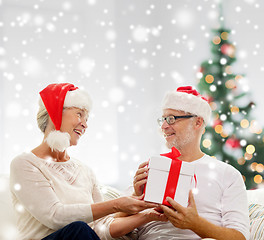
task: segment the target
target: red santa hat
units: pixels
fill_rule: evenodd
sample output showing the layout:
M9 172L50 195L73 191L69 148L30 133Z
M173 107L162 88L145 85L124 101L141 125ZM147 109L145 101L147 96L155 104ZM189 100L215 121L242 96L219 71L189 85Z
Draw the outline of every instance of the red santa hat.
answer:
M191 86L182 86L184 87L179 87L175 92L175 90L167 93L163 101L163 109L172 109L187 112L198 116L203 118L206 125L209 121L211 114L211 108L209 104L207 99L204 97L197 91Z
M39 93L41 97L39 103L40 106L45 107L55 127L55 131L50 132L45 140L52 150L55 150L61 152L65 150L66 148L70 146L70 136L68 133L60 131L62 119L63 108L68 107L75 107L83 109L90 111L92 104L90 97L88 93L69 83L60 83L56 84L50 84Z

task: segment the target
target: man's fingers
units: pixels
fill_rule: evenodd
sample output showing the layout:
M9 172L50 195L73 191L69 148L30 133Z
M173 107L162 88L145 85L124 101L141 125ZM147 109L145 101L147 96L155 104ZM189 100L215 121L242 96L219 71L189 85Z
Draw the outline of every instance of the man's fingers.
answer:
M147 172L143 172L142 174L136 174L134 178L134 183L136 183L142 180L142 179L146 179L148 175Z
M176 213L175 212L175 211L164 205L162 205L160 206L164 213L167 217L171 216Z
M143 174L148 173L148 170L150 170L146 167L142 168L141 168L136 171L135 177L136 177Z
M179 212L183 212L184 211L184 207L179 204L171 198L169 197L167 197L166 200L171 204L173 208Z
M196 206L194 198L192 191L191 189L189 192L189 201L188 206L191 206L196 208Z
M135 187L139 187L143 185L147 182L147 179L143 179L134 183Z
M149 161L144 161L146 162L141 163L138 168L138 169L143 168L148 165Z
M162 205L161 207L164 212L165 216L167 216L168 220L176 227L179 227L178 223L179 223L180 220L181 222L181 216L180 216L181 214L166 206Z
M154 208L154 211L161 213L163 213L163 209L162 211L160 204L158 207Z
M136 193L136 195L142 194L144 185L146 184L147 180L143 180L134 184L134 189Z
M138 196L132 196L133 198L139 200L143 200L144 196L144 192L142 195Z
M142 194L144 186L147 182L147 179L143 179L139 181L135 180L134 181L133 186L134 184L134 194L132 195L138 195Z

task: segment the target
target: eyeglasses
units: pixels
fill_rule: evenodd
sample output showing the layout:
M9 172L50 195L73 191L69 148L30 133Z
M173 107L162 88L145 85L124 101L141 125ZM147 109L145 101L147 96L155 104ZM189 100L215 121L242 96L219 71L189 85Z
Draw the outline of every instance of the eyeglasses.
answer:
M166 122L170 125L174 124L175 123L177 119L182 119L180 118L185 119L195 117L197 116L195 115L190 115L178 116L170 115L170 116L158 118L157 121L160 127L161 126L162 126L163 123L166 119Z

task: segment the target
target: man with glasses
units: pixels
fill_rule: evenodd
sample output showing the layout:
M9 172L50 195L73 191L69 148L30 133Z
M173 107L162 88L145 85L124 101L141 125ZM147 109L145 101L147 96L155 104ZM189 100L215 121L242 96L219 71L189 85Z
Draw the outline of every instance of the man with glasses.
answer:
M197 186L189 194L189 204L187 208L183 207L172 199L168 197L167 201L172 205L172 208L162 205L161 208L168 218L169 222L151 222L137 229L138 239L142 240L165 239L186 239L191 240L205 238L212 238L222 240L231 240L229 239L242 240L249 239L249 221L247 204L246 189L241 174L234 168L230 165L218 160L203 153L200 148L200 144L201 138L209 121L211 113L211 108L206 99L190 86L185 87L181 87L167 94L164 99L163 106L163 116L157 120L162 130L168 148L176 147L181 153L180 160L188 162L194 165L197 182ZM144 162L139 167L134 178L134 195L141 196L147 180L148 170L147 166L148 162Z

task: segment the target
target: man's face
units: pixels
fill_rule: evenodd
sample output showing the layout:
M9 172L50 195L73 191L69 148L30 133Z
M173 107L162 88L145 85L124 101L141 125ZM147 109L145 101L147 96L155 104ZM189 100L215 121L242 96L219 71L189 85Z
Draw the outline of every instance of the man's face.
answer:
M165 121L163 123L161 127L163 133L166 140L166 145L168 148L172 148L173 146L180 150L184 149L186 147L190 147L193 142L195 137L194 132L194 119L196 118L188 118L184 119L177 119L174 124L170 125ZM166 109L164 110L163 111L163 117L167 117L172 115L175 116L180 116L189 115L182 111L179 111L170 109Z

